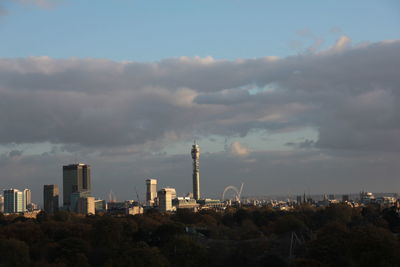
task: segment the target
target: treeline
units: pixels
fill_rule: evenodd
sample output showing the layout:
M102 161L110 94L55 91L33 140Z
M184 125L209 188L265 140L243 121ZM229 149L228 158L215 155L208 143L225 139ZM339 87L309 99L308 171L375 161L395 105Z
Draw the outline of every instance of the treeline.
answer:
M142 215L124 217L98 216L83 216L61 211L52 216L42 213L34 220L21 217L0 215L0 266L167 266L400 266L400 219L395 208L381 210L375 206L360 208L352 208L343 204L318 209L307 206L300 206L297 210L289 212L278 211L268 208L251 208L229 209L222 213L206 210L195 213L185 210L181 210L174 214L161 214L155 210Z

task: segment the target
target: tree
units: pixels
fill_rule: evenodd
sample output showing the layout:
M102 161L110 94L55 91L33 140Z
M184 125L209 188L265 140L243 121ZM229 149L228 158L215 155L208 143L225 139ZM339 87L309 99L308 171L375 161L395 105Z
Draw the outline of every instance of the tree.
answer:
M319 262L327 264L329 266L349 266L352 261L352 258L349 250L350 244L350 233L345 224L337 222L333 222L326 225L318 231L316 239L311 241L307 244L308 252L307 254L309 258L313 258Z
M29 249L28 245L25 242L13 239L0 239L0 265L7 266L28 266L30 262Z
M180 235L175 237L169 242L165 244L162 248L162 252L170 261L173 266L183 267L200 266L207 266L207 254L205 248L197 242L195 240L193 237L185 235Z
M391 232L386 229L372 225L356 227L351 234L351 251L354 257L360 266L400 266L400 256L398 252L400 251L400 245L398 239Z

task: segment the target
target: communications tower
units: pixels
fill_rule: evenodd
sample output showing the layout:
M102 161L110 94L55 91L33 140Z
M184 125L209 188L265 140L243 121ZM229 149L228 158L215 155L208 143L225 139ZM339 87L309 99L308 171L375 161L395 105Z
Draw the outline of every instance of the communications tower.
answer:
M199 145L195 144L197 143L195 141L194 144L192 146L191 154L193 161L193 195L194 199L199 200L200 198L200 179L199 166L200 150Z

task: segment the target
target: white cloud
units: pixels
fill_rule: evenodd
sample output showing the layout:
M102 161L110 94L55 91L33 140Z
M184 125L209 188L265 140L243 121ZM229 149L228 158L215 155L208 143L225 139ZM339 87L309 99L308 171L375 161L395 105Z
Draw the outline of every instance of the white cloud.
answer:
M338 51L340 51L350 46L351 40L348 36L344 35L337 40L337 41L333 48L333 50Z
M240 143L236 141L232 143L231 142L230 149L230 153L235 156L245 156L249 155L250 151L250 149Z

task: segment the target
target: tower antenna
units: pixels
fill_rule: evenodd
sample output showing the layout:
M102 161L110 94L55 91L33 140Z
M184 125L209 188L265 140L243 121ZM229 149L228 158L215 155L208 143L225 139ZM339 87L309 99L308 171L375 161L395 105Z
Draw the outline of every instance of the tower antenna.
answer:
M201 199L200 198L200 177L199 168L200 148L196 143L196 141L195 140L191 150L191 154L193 162L193 166L192 164L193 170L192 178L193 180L193 198L197 200Z

